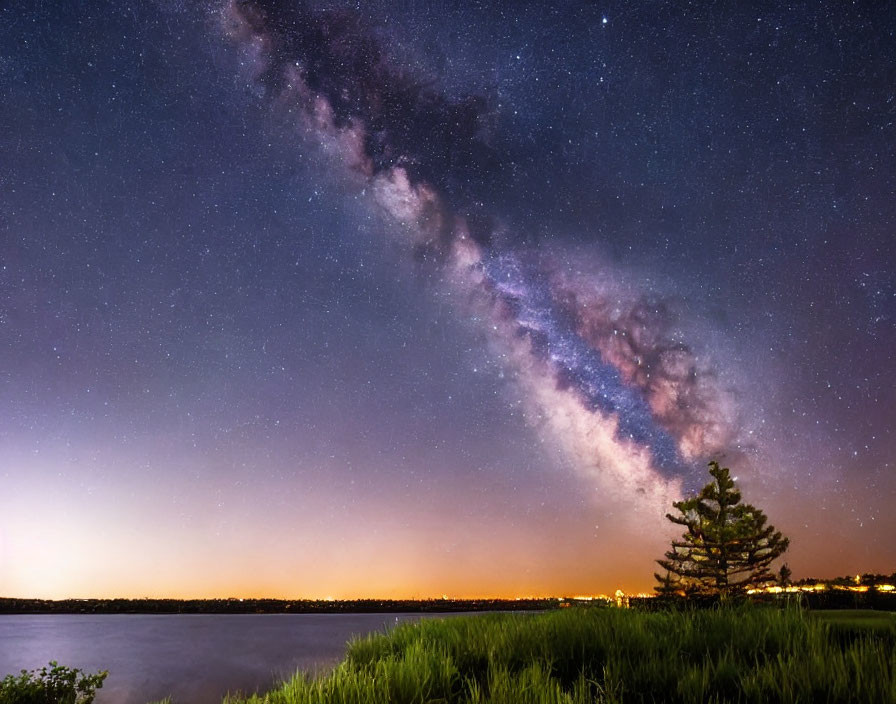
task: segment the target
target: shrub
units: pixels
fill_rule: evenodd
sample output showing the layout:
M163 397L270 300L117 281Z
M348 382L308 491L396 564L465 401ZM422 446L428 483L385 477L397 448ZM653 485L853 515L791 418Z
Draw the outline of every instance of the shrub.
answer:
M52 661L40 670L22 670L19 675L7 675L0 683L0 704L90 704L94 701L97 689L102 687L103 682L108 675L108 670L91 675L85 674L80 670L58 665L57 661Z

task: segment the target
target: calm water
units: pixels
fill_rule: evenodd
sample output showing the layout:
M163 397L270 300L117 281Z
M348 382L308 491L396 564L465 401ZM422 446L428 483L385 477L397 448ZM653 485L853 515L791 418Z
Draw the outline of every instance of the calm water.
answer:
M380 631L396 623L428 616L419 614L312 614L296 615L0 615L0 676L43 666L50 660L91 672L105 669L110 671L96 704L141 704L170 695L177 704L218 704L226 691L263 691L299 669L314 671L334 665L344 654L346 642L352 635Z

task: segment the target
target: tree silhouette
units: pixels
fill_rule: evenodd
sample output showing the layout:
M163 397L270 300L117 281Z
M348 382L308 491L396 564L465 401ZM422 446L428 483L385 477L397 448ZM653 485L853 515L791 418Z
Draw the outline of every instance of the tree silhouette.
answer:
M792 572L786 562L780 568L778 576L778 581L780 586L785 587L789 586L791 583Z
M687 529L680 539L672 541L672 547L658 563L666 571L666 575L654 574L658 582L657 591L666 594L675 591L690 594L728 596L743 593L748 589L773 580L770 564L788 548L789 540L768 523L764 512L751 505L741 503L741 495L730 475L730 470L713 461L708 464L713 480L696 496L672 504L680 515L666 514L669 520Z

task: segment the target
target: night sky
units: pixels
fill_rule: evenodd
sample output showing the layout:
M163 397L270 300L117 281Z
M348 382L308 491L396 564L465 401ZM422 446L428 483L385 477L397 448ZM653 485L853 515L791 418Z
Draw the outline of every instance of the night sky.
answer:
M896 570L896 7L890 2L780 4L676 2L309 2L272 0L39 3L11 0L0 11L0 596L346 597L529 596L647 590L673 528L664 517L674 500L706 483L710 458L730 466L744 492L792 542L787 557L795 578Z

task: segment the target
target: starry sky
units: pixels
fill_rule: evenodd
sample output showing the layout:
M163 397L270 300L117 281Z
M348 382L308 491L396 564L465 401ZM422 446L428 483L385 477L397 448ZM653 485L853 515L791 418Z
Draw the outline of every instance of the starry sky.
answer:
M654 564L674 532L664 517L673 501L705 484L710 458L731 467L743 491L792 542L787 558L796 578L896 569L896 432L896 10L892 3L717 4L680 2L482 2L249 0L40 3L11 0L0 9L0 593L20 597L385 597L574 595L651 589Z

